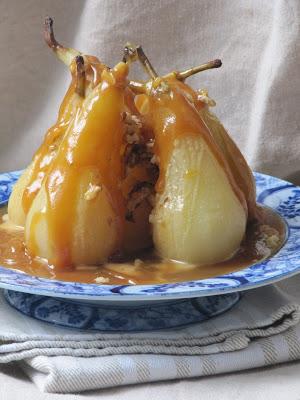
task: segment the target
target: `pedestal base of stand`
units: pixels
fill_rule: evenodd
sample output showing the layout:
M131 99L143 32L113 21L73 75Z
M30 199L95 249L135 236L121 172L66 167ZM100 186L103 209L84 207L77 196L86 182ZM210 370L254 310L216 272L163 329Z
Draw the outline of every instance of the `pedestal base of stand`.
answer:
M7 290L5 290L5 297L8 303L16 309L29 317L64 327L90 331L99 331L122 332L145 331L174 328L205 321L227 311L239 301L241 295L237 292L221 295L204 297L172 300L146 301L141 302L129 301L114 301L100 300L92 303L87 301L77 301L60 298L49 297Z

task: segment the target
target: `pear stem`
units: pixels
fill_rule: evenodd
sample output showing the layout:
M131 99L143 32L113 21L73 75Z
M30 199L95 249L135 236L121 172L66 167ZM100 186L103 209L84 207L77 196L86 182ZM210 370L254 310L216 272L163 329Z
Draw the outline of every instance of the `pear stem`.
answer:
M144 93L146 92L146 88L145 83L140 82L136 81L129 81L129 87L136 93Z
M131 63L130 62L138 60L137 59L137 57L136 46L130 43L127 43L124 48L123 51L123 57L122 61L126 63L127 62Z
M136 49L137 56L139 60L143 66L145 70L150 76L153 80L157 78L158 76L158 75L147 56L145 54L141 46L137 46Z
M70 66L73 60L76 56L80 56L81 54L80 52L74 49L70 48L66 48L56 41L54 34L53 27L53 19L50 17L46 17L44 23L44 38L48 46L54 51L57 56L62 62L68 66Z
M46 17L44 23L44 38L49 47L55 50L58 47L62 47L56 40L54 35L53 26L53 19L50 17Z
M158 75L147 56L145 54L141 46L136 46L130 43L127 43L124 48L123 58L123 62L132 62L138 60L142 65L146 72L151 78L152 80L157 79Z
M184 80L189 77L202 71L204 71L210 69L217 68L221 67L222 63L220 59L216 59L207 63L199 65L199 66L191 68L187 70L180 72L175 72L176 78L180 80Z
M85 97L85 77L84 60L82 56L76 56L75 60L76 64L75 90L78 95L82 97Z

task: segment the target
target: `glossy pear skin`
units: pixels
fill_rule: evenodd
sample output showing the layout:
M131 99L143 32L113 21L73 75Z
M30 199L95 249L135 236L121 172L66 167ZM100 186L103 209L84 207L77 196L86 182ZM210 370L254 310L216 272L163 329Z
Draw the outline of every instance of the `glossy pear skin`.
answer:
M107 260L114 249L117 241L116 216L108 200L108 195L105 190L99 191L94 199L86 200L85 194L88 190L91 184L99 183L98 172L92 169L88 169L81 174L78 187L76 189L76 193L72 200L76 205L70 240L70 257L72 264L77 265L83 264L88 265L97 265ZM40 257L51 261L55 264L59 264L59 255L57 251L56 241L52 238L46 211L48 201L45 186L43 186L36 198L28 214L26 222L25 236L27 245L29 251Z
M33 200L40 190L44 178L47 174L56 155L60 144L67 129L71 124L79 107L81 106L82 100L75 92L73 83L72 82L64 98L59 111L57 122L48 130L42 143L36 152L30 164L23 173L14 187L8 203L8 214L11 222L19 226L25 226L26 218L28 212L31 206Z
M63 267L84 264L96 265L105 262L114 252L118 251L124 233L125 209L119 185L122 174L122 166L120 154L120 150L123 138L124 128L121 116L124 110L124 81L128 70L121 62L112 72L104 71L102 81L86 99L72 126L68 128L44 185L45 189L41 191L34 201L29 212L26 223L26 245L32 255L46 258L50 264Z

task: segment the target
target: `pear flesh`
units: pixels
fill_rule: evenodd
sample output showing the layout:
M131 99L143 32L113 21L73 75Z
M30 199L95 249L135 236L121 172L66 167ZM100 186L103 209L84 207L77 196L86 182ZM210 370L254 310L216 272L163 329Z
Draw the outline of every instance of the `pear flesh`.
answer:
M200 264L217 262L228 259L237 251L245 234L247 219L247 213L235 193L224 171L201 136L187 136L176 140L174 146L167 169L163 193L157 195L155 207L151 215L151 220L153 227L153 238L155 246L161 256L165 258Z

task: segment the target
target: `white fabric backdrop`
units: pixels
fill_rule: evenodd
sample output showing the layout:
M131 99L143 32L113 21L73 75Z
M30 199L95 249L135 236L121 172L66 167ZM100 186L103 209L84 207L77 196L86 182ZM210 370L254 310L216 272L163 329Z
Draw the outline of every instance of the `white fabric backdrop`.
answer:
M300 59L299 28L300 0L224 0L197 0L51 0L37 1L0 0L0 92L1 96L0 119L0 170L16 169L26 165L46 130L55 120L58 106L68 83L68 71L56 59L44 43L41 33L44 15L52 15L55 19L55 30L58 38L64 43L77 47L85 52L99 55L101 59L110 65L120 60L123 45L127 40L142 44L158 71L164 73L173 68L181 69L215 58L221 58L224 64L220 70L207 71L189 80L196 87L208 87L211 96L217 100L216 112L244 152L253 168L260 171L286 177L299 173L300 139L299 131L300 121L299 105L300 91Z

